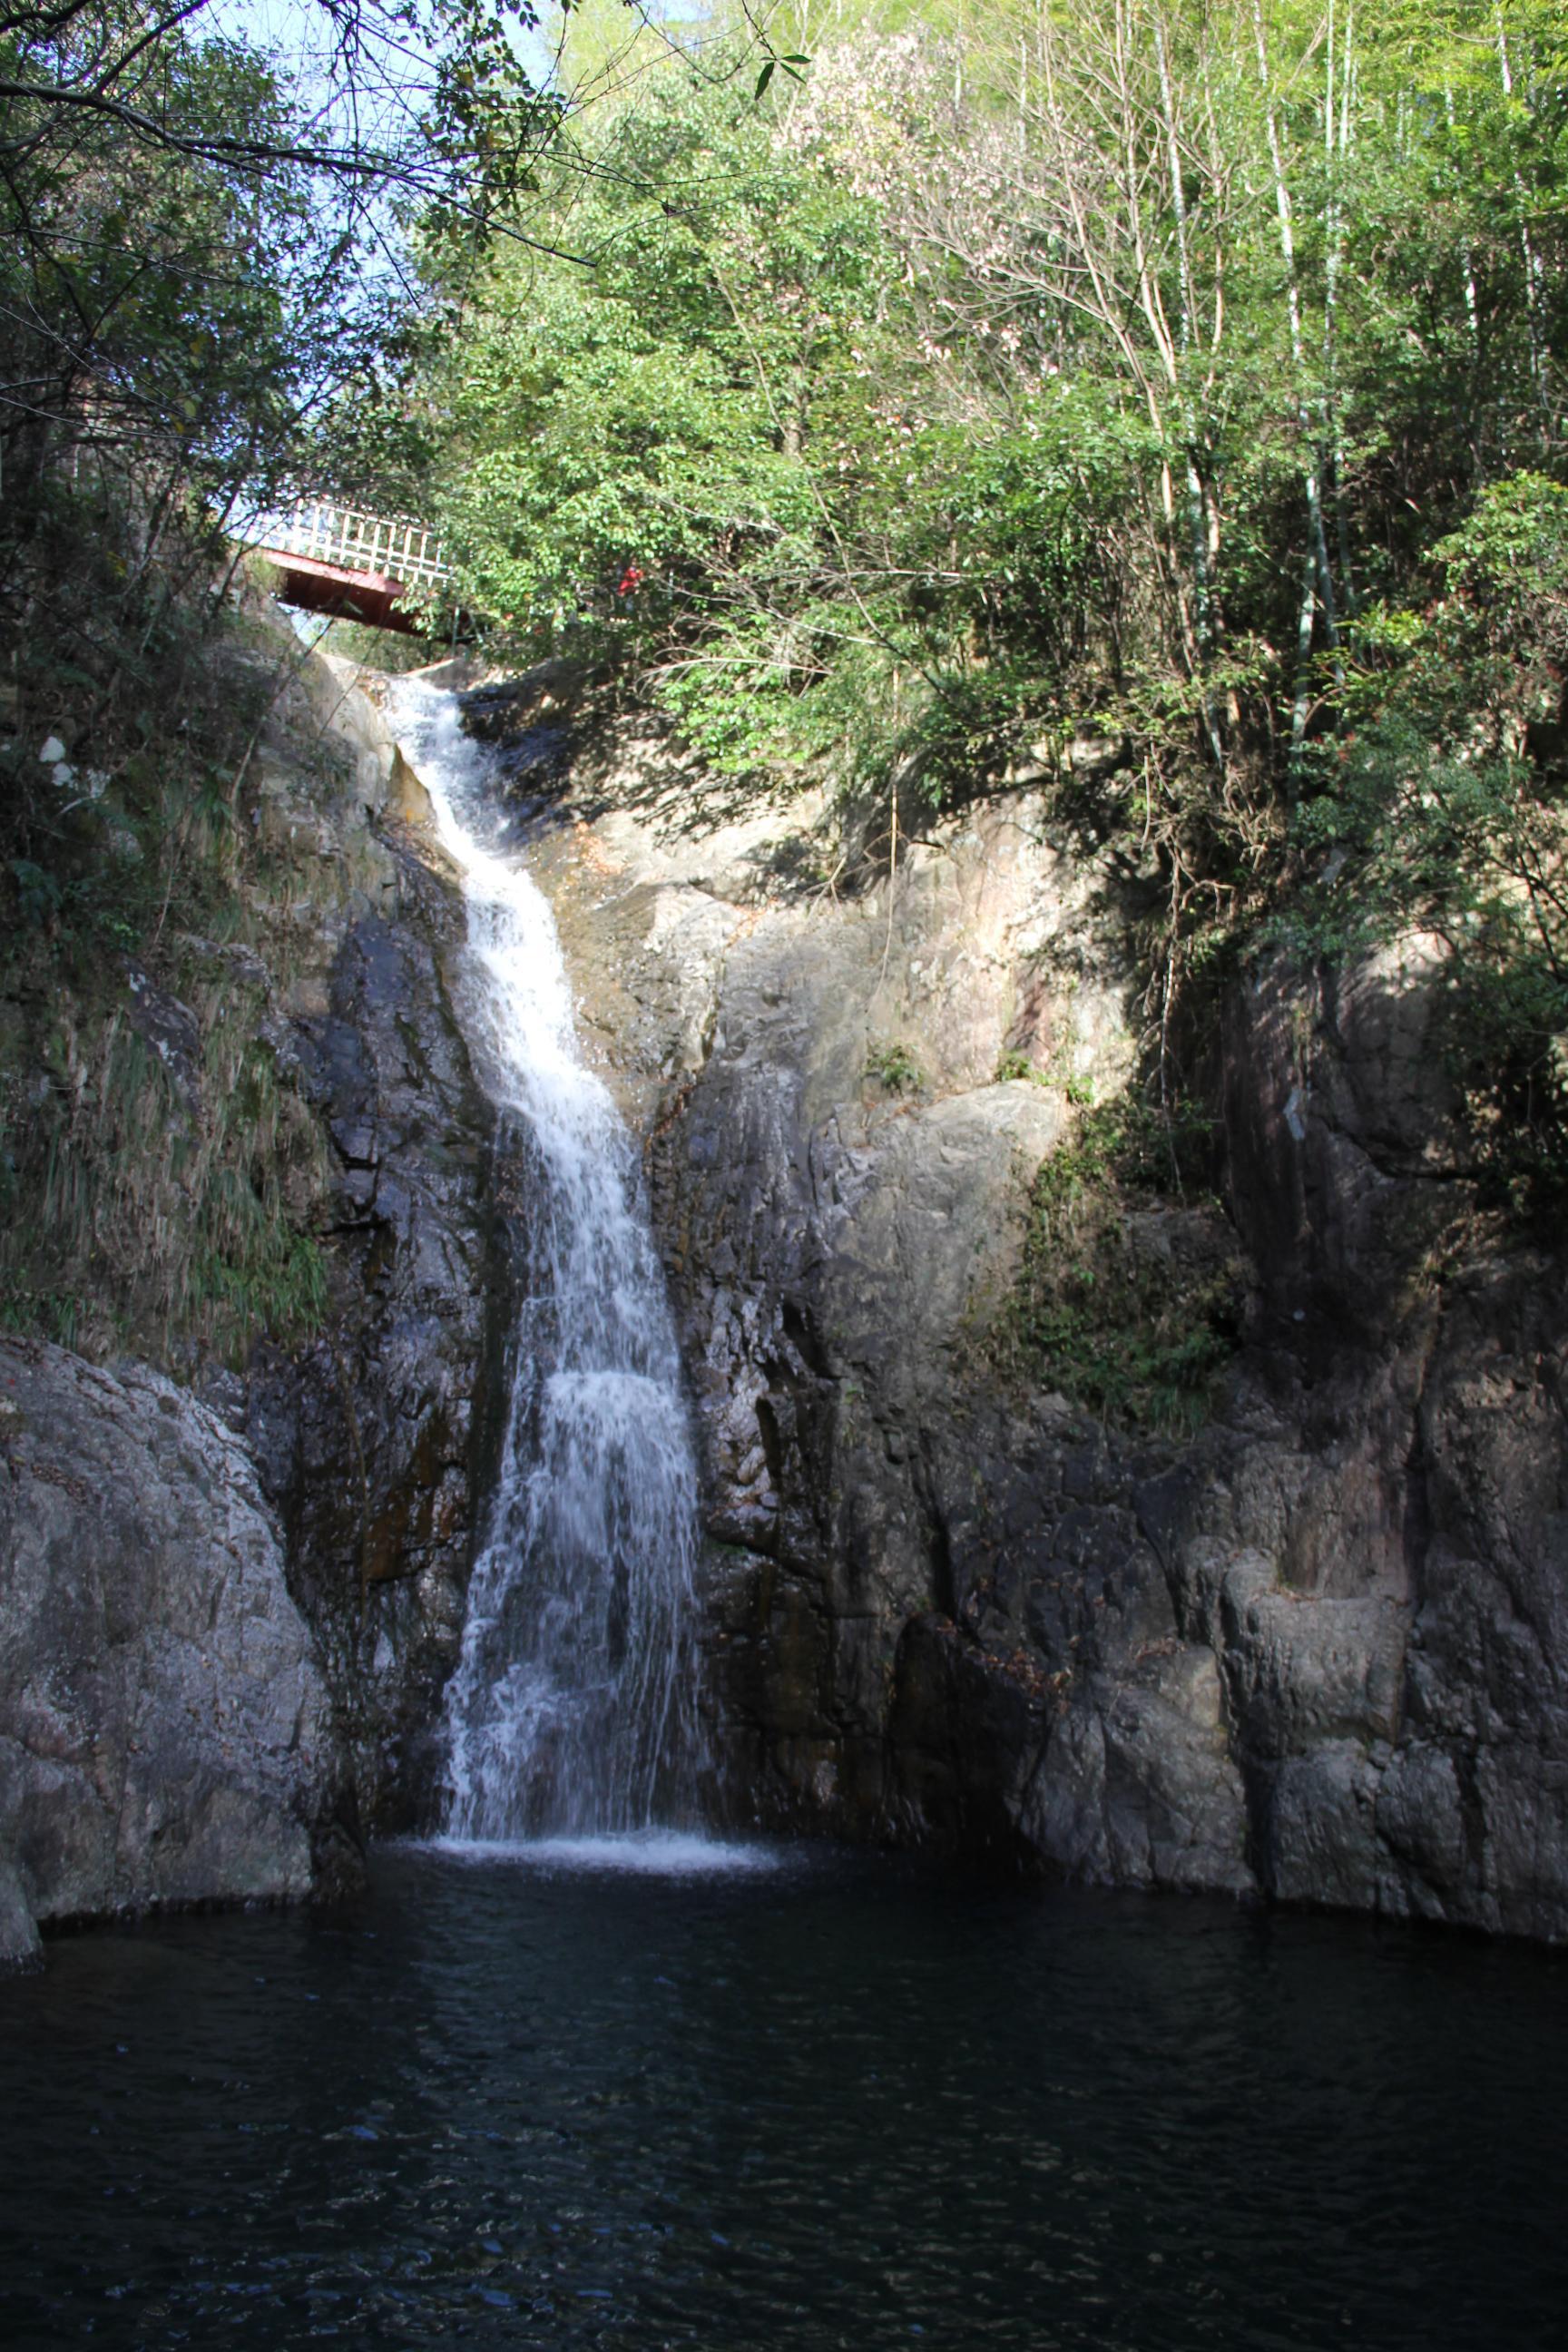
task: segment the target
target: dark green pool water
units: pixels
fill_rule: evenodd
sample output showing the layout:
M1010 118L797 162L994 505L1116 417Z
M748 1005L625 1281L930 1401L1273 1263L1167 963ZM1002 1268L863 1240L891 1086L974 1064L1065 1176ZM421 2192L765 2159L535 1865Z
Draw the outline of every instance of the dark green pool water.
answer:
M767 1870L680 1878L405 1853L382 1855L370 1898L350 1912L182 1919L58 1942L46 1977L0 1985L0 2344L563 2347L821 2348L1014 2347L1472 2352L1568 2344L1568 1961L1455 1937L1212 1906L1001 1888L851 1857L798 1855Z

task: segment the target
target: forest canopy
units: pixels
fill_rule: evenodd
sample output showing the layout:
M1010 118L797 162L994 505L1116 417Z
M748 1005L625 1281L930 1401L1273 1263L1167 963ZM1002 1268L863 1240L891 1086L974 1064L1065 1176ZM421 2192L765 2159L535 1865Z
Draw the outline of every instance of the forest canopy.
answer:
M1568 910L1562 869L1568 513L1563 440L1568 86L1561 12L1533 0L1358 6L1345 0L1113 0L1090 11L1043 0L884 7L839 1L769 16L780 71L738 72L745 15L655 60L568 134L528 202L537 251L499 242L460 283L428 248L426 319L397 385L406 496L440 515L469 602L512 662L572 648L632 677L710 761L944 803L1019 778L1059 775L1062 820L1118 848L1147 890L1152 1003L1171 1006L1217 960L1272 940L1324 953L1416 927L1441 938L1462 1020L1458 1048L1487 1162L1505 1189L1561 1153ZM1068 746L1088 738L1119 746L1113 773L1089 792L1068 783Z
M741 0L687 9L591 0L540 10L479 0L300 0L260 41L261 12L68 0L0 14L0 620L11 646L15 748L49 723L59 665L93 682L106 774L167 696L235 514L317 484L441 527L462 604L497 664L568 654L657 709L707 761L737 773L826 781L883 824L1024 781L1048 791L1062 833L1121 864L1147 946L1150 1033L1163 1057L1216 972L1261 951L1331 956L1416 929L1438 942L1453 1055L1486 1181L1526 1207L1568 1180L1568 728L1564 27L1546 0L1111 0L1088 10L1057 0ZM55 818L18 782L5 856L29 877L48 868Z

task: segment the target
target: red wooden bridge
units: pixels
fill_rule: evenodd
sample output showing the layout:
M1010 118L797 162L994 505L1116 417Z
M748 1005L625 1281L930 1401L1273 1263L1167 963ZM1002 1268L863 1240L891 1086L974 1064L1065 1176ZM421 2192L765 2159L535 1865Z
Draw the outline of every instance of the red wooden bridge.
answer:
M247 543L268 558L280 576L277 593L281 602L300 609L408 634L427 634L434 617L423 592L439 588L451 576L435 533L407 519L380 517L344 506L322 502L302 508L289 516L262 518L247 536Z

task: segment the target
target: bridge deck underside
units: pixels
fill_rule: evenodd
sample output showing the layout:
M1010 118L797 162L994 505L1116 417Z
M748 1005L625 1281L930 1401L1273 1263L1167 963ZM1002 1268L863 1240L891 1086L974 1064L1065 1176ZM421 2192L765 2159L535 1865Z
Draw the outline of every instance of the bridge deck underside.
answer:
M420 619L399 603L406 593L404 583L390 575L356 572L285 551L266 549L265 552L279 574L278 596L283 603L309 612L353 620L405 634L422 634Z

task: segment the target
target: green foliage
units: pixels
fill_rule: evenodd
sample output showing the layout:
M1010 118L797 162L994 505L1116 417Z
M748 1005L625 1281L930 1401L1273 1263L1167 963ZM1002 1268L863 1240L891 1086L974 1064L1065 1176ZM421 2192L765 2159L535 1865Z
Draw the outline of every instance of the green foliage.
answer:
M144 527L118 548L122 587L133 585L158 554L169 516L205 499L226 508L247 476L264 487L296 427L295 398L321 350L323 285L318 229L301 173L285 165L263 180L192 151L237 136L286 144L287 110L271 68L243 44L138 26L134 12L96 0L47 19L16 18L0 43L0 69L37 95L7 100L0 143L0 367L16 393L0 409L0 463L6 494L0 534L0 614L18 596L18 557L73 527L73 508L107 496L140 499ZM77 91L86 103L52 104L54 88Z
M773 143L754 106L735 88L691 93L659 83L646 105L617 122L587 199L570 170L556 188L560 227L589 266L498 252L454 339L437 330L425 381L443 419L435 487L466 601L494 617L520 650L550 651L565 639L655 657L652 684L714 762L734 770L793 753L792 707L864 646L865 626L847 631L838 597L820 591L820 488L803 443L865 408L854 394L856 337L874 337L892 265L870 208Z
M261 498L300 460L300 401L320 387L328 329L346 355L363 346L341 261L299 154L300 125L271 65L240 40L200 37L199 10L157 22L112 0L12 17L0 39L0 75L25 85L0 121L0 1120L5 1138L0 1269L8 1321L100 1350L120 1346L184 1363L193 1349L238 1357L264 1328L289 1340L310 1328L324 1306L323 1260L310 1229L321 1187L313 1123L254 1038L259 1005L180 969L180 940L232 937L262 859L242 799L247 763L279 684L279 645L236 615L233 555L221 529L242 488ZM193 998L203 1033L182 1084L128 1019L133 967L142 983ZM38 757L56 738L65 760Z
M498 650L609 655L715 767L835 779L847 803L952 805L1023 777L1048 791L1061 837L1111 857L1142 898L1151 993L1169 1055L1221 966L1272 935L1338 950L1418 922L1448 943L1447 1046L1498 1191L1522 1203L1555 1156L1563 1060L1561 515L1568 327L1559 222L1568 173L1561 26L1540 0L1305 14L1288 0L1233 10L1138 0L1108 15L1002 0L984 11L804 0L770 26L776 50L814 58L804 87L767 86L709 30L699 74L641 49L584 190L565 156L528 216L531 233L577 260L501 257L433 323L387 414L420 422L471 606L492 618Z
M873 1045L868 1051L865 1066L865 1076L889 1095L916 1094L923 1084L923 1073L914 1051L902 1040L889 1040Z
M16 905L22 922L30 928L39 928L59 911L63 895L60 884L52 874L30 858L12 859L9 870L16 887Z
M1095 1098L1095 1088L1091 1078L1053 1068L1040 1068L1020 1051L1007 1051L1000 1057L994 1076L998 1083L1023 1081L1047 1087L1060 1087L1068 1102L1079 1108L1091 1106Z
M1436 548L1444 591L1425 609L1377 607L1355 634L1357 668L1346 689L1347 724L1315 757L1295 836L1309 875L1276 923L1290 945L1339 954L1417 929L1433 934L1443 949L1439 1039L1468 1113L1477 1162L1489 1195L1533 1214L1555 1216L1568 1195L1568 731L1563 728L1563 665L1568 654L1568 489L1534 472L1488 486L1465 525Z
M1244 1298L1237 1262L1218 1230L1217 1211L1204 1223L1167 1208L1172 1193L1205 1173L1210 1142L1205 1123L1187 1108L1163 1118L1134 1094L1082 1111L1071 1135L1041 1163L1032 1189L1020 1275L990 1337L993 1352L1005 1370L1060 1391L1108 1422L1173 1434L1190 1433L1209 1412L1221 1377L1238 1343Z
M199 1013L195 1056L179 1075L128 1021L124 967L87 964L58 937L50 1000L13 1033L0 1064L10 1140L4 1169L7 1212L0 1239L0 1277L8 1328L37 1331L96 1351L125 1346L165 1362L186 1363L194 1350L240 1363L263 1332L289 1346L318 1328L327 1306L325 1257L310 1227L326 1195L326 1147L304 1102L278 1077L270 1051L255 1034L264 1008L255 991L224 982L220 967L172 968ZM0 959L0 994L27 1003L42 974L37 943L23 943L21 956Z

